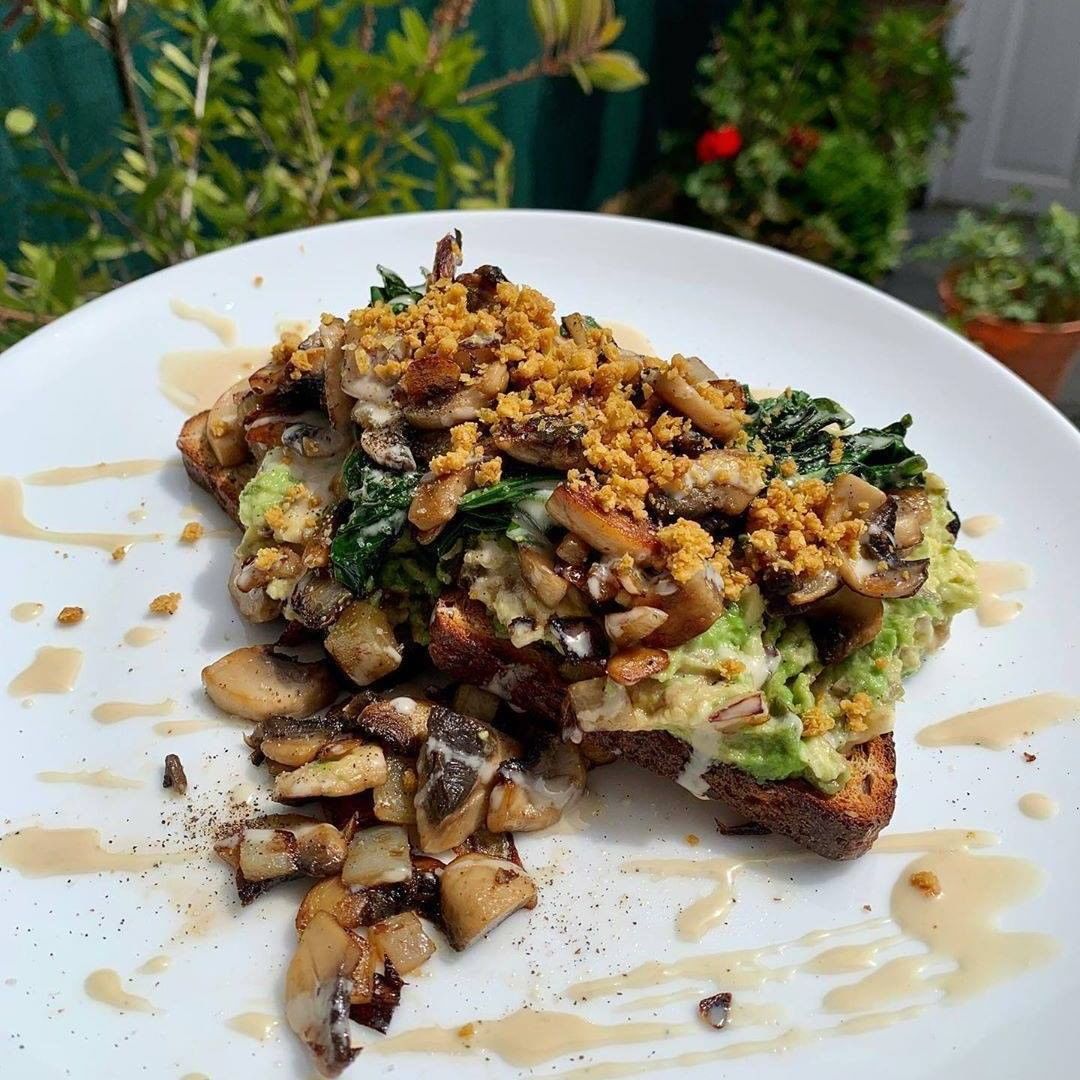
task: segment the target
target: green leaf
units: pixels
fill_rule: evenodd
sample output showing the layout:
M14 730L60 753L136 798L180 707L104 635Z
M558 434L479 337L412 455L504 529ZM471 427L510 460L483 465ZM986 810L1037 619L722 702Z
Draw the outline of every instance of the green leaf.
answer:
M28 109L20 106L11 109L6 113L4 123L6 131L10 134L17 137L26 136L32 133L36 126L37 121L35 114Z
M319 67L319 53L315 48L309 47L302 52L296 66L297 75L301 81L307 83L313 79Z
M543 45L548 49L553 48L557 41L557 25L551 2L547 0L529 0L530 15L537 35Z
M638 88L647 82L647 77L640 67L635 57L625 52L608 50L595 53L583 63L584 70L592 86L600 90L616 92L624 92Z
M569 64L569 68L571 73L574 77L582 91L586 94L591 94L592 90L592 84L587 71L583 64L576 61Z

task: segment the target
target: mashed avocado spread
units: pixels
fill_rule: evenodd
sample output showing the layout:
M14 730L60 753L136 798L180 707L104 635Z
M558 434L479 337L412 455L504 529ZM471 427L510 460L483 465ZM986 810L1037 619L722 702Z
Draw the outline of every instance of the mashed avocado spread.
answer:
M241 523L248 529L262 529L267 511L283 502L289 490L298 483L298 479L286 465L270 463L269 467L262 467L241 492L239 503L239 514Z
M916 671L947 630L951 617L978 602L973 558L955 547L948 525L952 517L942 490L930 494L934 515L925 528L923 544L910 557L930 558L929 579L914 597L885 601L882 628L873 640L836 665L822 666L806 623L765 616L758 591L751 588L704 634L670 651L670 666L660 677L637 684L629 692L633 718L628 727L665 729L689 742L698 755L737 766L761 781L802 777L826 791L837 791L846 780L845 747L890 728L894 704L903 694L902 679ZM722 708L757 691L762 693L770 718L764 723L730 732L717 732L708 720ZM857 711L849 706L855 695L867 695L865 699ZM816 733L804 737L804 728L812 727Z

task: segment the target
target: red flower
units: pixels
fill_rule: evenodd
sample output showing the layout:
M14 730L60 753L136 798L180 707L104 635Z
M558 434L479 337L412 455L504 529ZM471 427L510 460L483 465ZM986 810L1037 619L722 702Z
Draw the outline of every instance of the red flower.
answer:
M734 124L726 124L704 132L698 139L696 145L697 158L702 164L718 160L732 158L738 154L743 144L742 134Z

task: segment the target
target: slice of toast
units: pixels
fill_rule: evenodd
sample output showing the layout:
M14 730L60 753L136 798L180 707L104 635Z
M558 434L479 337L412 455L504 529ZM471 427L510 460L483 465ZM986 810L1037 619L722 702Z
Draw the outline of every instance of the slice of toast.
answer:
M206 429L209 412L204 411L189 418L182 427L177 443L186 471L193 481L210 493L226 513L239 525L239 496L244 487L254 474L255 464L250 462L235 466L222 466L214 454L207 436Z
M853 859L865 853L891 818L896 796L895 752L891 734L883 734L854 749L850 755L851 779L841 791L829 797L801 780L762 783L733 766L716 763L704 774L709 796L771 831L786 836L824 857L837 860ZM456 679L489 687L518 708L553 723L560 718L568 697L555 662L544 650L532 646L521 649L496 636L485 607L457 592L440 598L432 618L430 652L433 663ZM593 751L613 751L665 778L677 780L691 755L691 746L666 731L586 732L585 741Z

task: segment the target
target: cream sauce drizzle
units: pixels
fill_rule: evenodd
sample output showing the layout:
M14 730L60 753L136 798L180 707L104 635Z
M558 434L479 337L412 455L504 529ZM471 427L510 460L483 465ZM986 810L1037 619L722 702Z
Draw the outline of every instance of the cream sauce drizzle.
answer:
M224 346L230 347L235 344L237 333L236 323L233 319L209 309L195 306L177 298L172 298L169 305L173 314L182 319L199 323L215 335Z
M267 362L269 355L269 347L237 347L230 349L184 350L167 353L161 358L159 365L159 388L166 398L190 416L213 406L223 392Z
M90 771L43 771L36 774L37 780L48 783L74 784L101 788L118 789L136 789L143 786L141 781L126 778L116 774L107 768Z
M74 689L82 668L83 654L81 649L43 646L38 649L32 662L12 679L8 686L8 694L15 697L25 697L41 694L52 694L67 693Z
M1018 802L1018 807L1025 816L1037 820L1047 820L1057 816L1060 808L1055 800L1045 794L1033 792L1022 795Z
M201 1073L186 1073L180 1080L212 1080L207 1074Z
M68 466L39 471L25 477L24 483L37 486L64 486L80 484L104 478L126 479L146 475L160 470L170 463L163 459L131 459L111 462L103 462L86 466Z
M245 1012L229 1018L225 1023L229 1028L251 1038L261 1041L266 1041L272 1036L280 1024L280 1019L269 1014L257 1012Z
M964 520L961 526L961 530L964 534L973 538L980 538L996 530L1002 523L1001 517L995 514L982 514L971 516Z
M162 973L171 966L171 958L166 955L159 955L149 959L145 962L137 969L137 973L146 975Z
M994 627L1005 624L1015 618L1024 607L1020 601L1002 599L1001 595L1029 588L1032 582L1031 568L1022 563L985 561L976 564L976 578L980 593L980 598L976 608L976 615L981 626Z
M923 831L906 833L886 833L880 836L871 849L874 854L908 853L922 853L936 851L966 850L991 847L999 844L999 839L994 833L982 830L958 829L935 829Z
M920 745L934 747L958 745L974 745L1000 750L1042 730L1080 716L1080 698L1054 693L1038 693L963 713L918 731L916 740Z
M700 1030L697 1025L654 1022L624 1022L612 1024L596 1024L572 1013L531 1009L525 1007L496 1020L479 1020L462 1027L420 1027L368 1046L366 1052L382 1055L406 1052L438 1052L456 1054L479 1050L487 1051L520 1068L536 1066L567 1055L601 1047L648 1042L690 1034Z
M127 517L132 524L138 524L145 520L148 516L149 512L146 507L140 506L128 512Z
M104 533L54 530L38 526L23 516L23 487L15 477L0 477L0 534L12 538L44 541L62 546L82 546L99 548L110 553L119 547L125 547L135 543L161 540L161 534Z
M655 346L644 332L630 324L612 320L602 320L601 325L610 331L616 343L620 348L643 355L652 356L657 356Z
M32 621L40 616L44 610L44 604L36 602L22 602L13 606L10 611L11 618L18 622L23 623Z
M175 706L175 702L171 699L167 698L160 702L148 703L113 701L100 704L92 710L92 717L100 723L111 724L138 717L155 716L165 716L170 714Z
M67 876L103 872L135 872L153 869L162 864L188 861L191 856L182 852L136 853L131 851L111 850L102 846L99 830L91 828L52 828L32 826L0 836L0 865L17 871L25 877Z
M145 998L126 991L118 973L111 969L99 969L87 976L84 982L84 989L88 996L97 1001L104 1003L121 1012L132 1012L157 1013L161 1011Z
M124 633L123 640L125 644L135 647L144 647L163 637L165 633L164 629L146 626L135 626Z
M152 727L155 733L168 737L177 736L214 728L222 725L211 721L195 719L185 720L165 721L157 723Z

